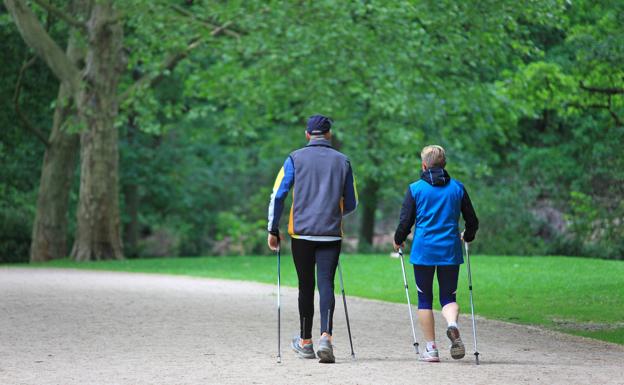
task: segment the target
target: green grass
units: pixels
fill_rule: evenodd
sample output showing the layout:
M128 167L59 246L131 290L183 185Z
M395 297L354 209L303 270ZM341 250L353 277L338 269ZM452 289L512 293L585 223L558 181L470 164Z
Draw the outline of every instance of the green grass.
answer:
M624 344L624 262L593 259L562 257L520 257L474 256L472 260L473 280L476 312L485 317L518 323L540 325L561 331L617 343ZM29 265L35 267L55 267L157 273L219 278L274 283L276 279L276 257L257 256L253 257L217 257L150 259L80 263L64 260L41 264ZM341 257L347 294L357 296L394 302L405 302L405 297L399 260L379 255L344 255ZM296 286L297 282L291 257L287 255L282 257L282 281L284 285ZM464 313L469 313L469 300L465 264L461 271L458 301ZM416 302L413 277L409 268L412 300Z

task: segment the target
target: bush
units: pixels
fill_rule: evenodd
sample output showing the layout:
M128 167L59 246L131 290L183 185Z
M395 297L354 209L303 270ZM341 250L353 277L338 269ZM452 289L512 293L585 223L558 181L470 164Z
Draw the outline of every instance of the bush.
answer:
M27 263L29 260L29 251L31 239L32 221L31 213L26 213L22 210L3 208L0 211L0 263Z
M545 254L547 248L545 238L551 231L547 223L539 219L533 214L531 204L534 200L532 196L519 185L511 186L507 182L488 186L482 186L470 192L471 199L480 222L480 226L477 235L477 241L473 245L475 253L480 253L500 255L536 255Z
M217 216L217 222L215 240L212 252L218 255L240 255L261 254L267 252L266 241L267 234L265 221L260 219L255 221L249 220L242 215L230 212L220 212Z

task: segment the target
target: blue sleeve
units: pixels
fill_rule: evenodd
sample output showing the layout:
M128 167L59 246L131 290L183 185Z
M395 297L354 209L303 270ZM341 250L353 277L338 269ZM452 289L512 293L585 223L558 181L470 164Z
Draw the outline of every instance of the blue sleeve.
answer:
M358 202L358 196L355 178L350 163L348 163L348 170L344 188L343 197L343 217L353 212L357 208Z
M294 182L294 165L291 157L289 156L284 163L284 164L277 176L274 185L270 201L268 212L268 230L271 234L278 235L279 233L279 223L283 208L285 199Z

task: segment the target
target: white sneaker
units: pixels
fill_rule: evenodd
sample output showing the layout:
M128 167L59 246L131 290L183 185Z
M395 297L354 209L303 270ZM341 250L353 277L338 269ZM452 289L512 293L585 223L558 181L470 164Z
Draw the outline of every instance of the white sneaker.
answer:
M440 362L438 350L436 346L434 345L432 350L428 350L426 347L420 354L419 360L421 361L430 362Z

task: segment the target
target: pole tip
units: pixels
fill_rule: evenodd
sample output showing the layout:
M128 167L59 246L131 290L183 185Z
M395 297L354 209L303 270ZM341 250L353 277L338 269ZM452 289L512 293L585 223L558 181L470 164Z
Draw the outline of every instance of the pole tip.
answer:
M480 353L476 352L473 354L475 355L476 365L479 365L479 354Z

